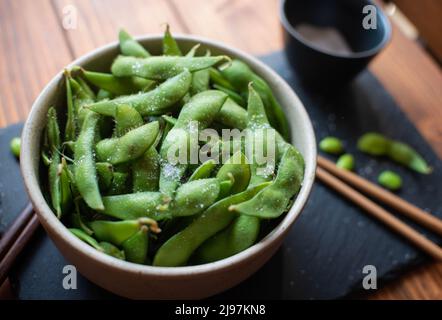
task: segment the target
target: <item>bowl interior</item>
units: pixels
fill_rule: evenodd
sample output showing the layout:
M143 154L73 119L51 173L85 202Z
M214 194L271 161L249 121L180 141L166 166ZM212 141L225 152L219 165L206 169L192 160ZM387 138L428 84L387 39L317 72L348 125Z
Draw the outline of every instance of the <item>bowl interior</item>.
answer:
M196 44L201 42L200 52L204 52L209 48L213 55L224 54L243 60L269 83L276 97L281 104L289 120L292 142L300 151L303 155L306 163L305 175L302 187L295 202L290 210L275 228L257 244L246 250L232 257L204 265L170 268L146 266L121 261L101 253L74 237L55 216L43 197L39 173L40 151L40 140L46 121L46 114L50 106L55 105L61 114L65 113L65 90L62 72L55 76L42 92L33 105L22 135L22 150L21 165L26 187L35 208L44 227L57 236L63 238L73 250L80 250L91 259L128 271L155 274L164 276L183 275L189 275L195 272L210 272L220 268L230 267L232 263L242 261L255 254L263 247L269 246L286 232L300 212L306 201L310 192L314 179L316 163L316 144L313 129L308 116L301 102L284 80L268 67L251 56L216 42L197 37L176 35L176 38L184 52ZM68 66L78 65L90 70L109 72L109 68L113 60L119 52L118 43L111 43L88 54L78 59ZM136 38L153 54L160 54L162 35Z

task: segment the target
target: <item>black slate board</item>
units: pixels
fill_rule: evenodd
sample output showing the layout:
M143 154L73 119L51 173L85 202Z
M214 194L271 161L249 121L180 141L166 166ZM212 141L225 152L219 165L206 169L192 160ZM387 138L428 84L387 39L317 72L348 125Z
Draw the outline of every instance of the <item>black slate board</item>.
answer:
M404 240L367 216L356 207L319 183L316 183L306 208L291 230L288 237L279 251L264 267L249 279L234 288L212 298L215 299L249 298L268 299L332 299L350 297L362 292L362 268L366 265L376 265L380 285L399 276L407 269L428 259ZM373 181L382 169L392 169L400 173L404 179L404 189L398 194L409 201L442 217L442 163L374 76L366 70L347 88L336 94L327 96L304 88L289 66L283 53L278 52L262 58L266 62L284 77L299 95L313 121L318 140L327 135L332 134L344 139L348 151L357 156L357 173ZM118 297L98 287L79 275L77 290L64 290L62 286L63 268L68 263L57 250L49 238L40 230L19 260L10 278L17 296L22 299L110 299ZM369 158L354 149L356 138L368 130L380 131L391 137L408 142L422 154L435 169L430 176L415 174L385 160ZM0 233L4 231L17 213L25 206L26 198L17 162L9 152L9 139L19 133L21 126L16 125L0 130ZM428 235L433 241L438 239Z

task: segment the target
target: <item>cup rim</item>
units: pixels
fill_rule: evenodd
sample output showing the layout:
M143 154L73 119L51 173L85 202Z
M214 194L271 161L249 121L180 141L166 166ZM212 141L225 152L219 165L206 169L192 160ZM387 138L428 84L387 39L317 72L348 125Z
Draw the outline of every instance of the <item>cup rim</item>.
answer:
M284 29L294 38L300 42L307 47L313 50L323 54L338 58L347 59L351 59L366 58L374 55L382 50L388 43L391 39L391 35L392 31L391 24L389 20L381 8L375 2L371 0L366 0L377 8L377 12L385 31L382 39L377 45L367 50L355 52L353 52L346 54L335 52L331 50L327 50L317 46L303 37L293 26L289 21L287 15L286 11L285 6L288 0L279 0L279 15L280 21Z
M58 90L58 86L62 79L62 71L57 74L44 88L33 104L22 133L22 146L20 164L22 174L27 192L34 207L40 221L44 227L54 233L68 245L70 250L75 250L103 266L118 269L125 272L154 275L158 277L180 277L195 274L203 274L212 273L218 270L226 270L245 263L261 251L269 248L284 236L301 212L306 203L311 191L315 177L316 163L316 139L311 121L300 99L289 85L274 71L268 66L253 56L220 42L197 36L176 34L177 41L188 41L208 45L233 56L259 66L267 76L272 78L273 82L282 87L283 91L290 96L297 108L297 115L302 118L305 126L309 157L306 161L306 168L301 189L293 205L277 226L258 242L246 250L227 258L214 262L198 265L174 267L163 267L143 265L120 260L100 252L85 243L70 233L67 228L55 215L43 196L38 179L38 172L33 171L33 163L39 155L33 154L28 150L34 130L38 130L36 118L41 109L45 107L45 98ZM66 68L76 65L83 65L92 61L98 56L115 49L119 43L115 41L95 49L73 61ZM134 37L142 43L146 43L161 40L164 35L161 34Z

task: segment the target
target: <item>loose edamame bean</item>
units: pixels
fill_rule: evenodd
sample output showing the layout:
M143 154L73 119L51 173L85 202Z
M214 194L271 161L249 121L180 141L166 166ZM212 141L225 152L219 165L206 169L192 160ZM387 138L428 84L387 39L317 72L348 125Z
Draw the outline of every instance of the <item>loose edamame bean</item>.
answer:
M378 133L370 132L360 137L357 143L357 146L359 150L368 154L376 156L386 155L390 147L390 140L386 138L382 135Z
M329 136L324 138L320 141L319 148L323 151L327 153L334 154L341 154L344 150L343 143L338 138Z
M379 184L393 191L399 190L401 188L402 184L402 180L400 176L394 172L389 170L385 170L387 171L383 171L378 177L378 180Z
M217 65L223 62L229 61L229 58L225 56L201 57L187 57L165 56L156 56L148 58L139 58L120 56L113 62L111 69L113 75L120 77L129 76L137 76L152 80L165 80L174 76L182 72L186 69L192 72L208 68L212 66Z
M354 169L354 157L350 154L346 153L348 154L344 154L339 157L336 163L336 166L343 169L348 170L350 171Z
M10 149L13 155L18 158L20 157L21 140L20 137L14 137L10 142Z

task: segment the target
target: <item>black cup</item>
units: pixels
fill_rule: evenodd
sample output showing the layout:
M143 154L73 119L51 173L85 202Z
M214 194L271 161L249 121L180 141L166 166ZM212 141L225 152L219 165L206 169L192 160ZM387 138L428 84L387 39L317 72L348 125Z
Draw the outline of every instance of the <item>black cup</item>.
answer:
M364 69L371 59L381 51L389 41L391 34L391 27L388 19L379 7L369 0L280 0L280 18L284 31L284 39L286 52L288 59L298 75L310 84L320 87L333 87L345 84L355 77L358 73ZM375 8L376 25L368 14ZM376 7L365 7L370 11L363 12L363 8L368 5ZM324 34L329 36L324 40ZM363 23L365 17L365 26Z

